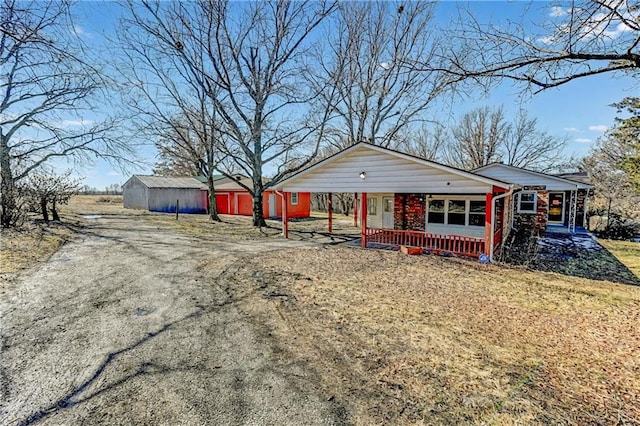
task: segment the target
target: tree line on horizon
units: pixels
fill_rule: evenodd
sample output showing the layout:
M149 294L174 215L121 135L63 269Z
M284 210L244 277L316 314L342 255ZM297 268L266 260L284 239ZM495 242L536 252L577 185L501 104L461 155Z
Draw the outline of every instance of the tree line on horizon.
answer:
M637 195L640 188L639 98L628 97L613 106L622 114L585 159L568 159L563 151L567 141L547 133L524 109L509 121L500 105L472 109L449 126L434 122L432 111L464 98L470 90L490 90L506 80L518 83L524 92L534 93L600 74L640 76L640 11L627 1L600 2L576 1L542 22L540 34L516 24L500 26L478 21L469 10L460 9L460 19L440 31L434 27L435 2L231 2L196 0L190 2L126 1L113 44L113 67L103 67L76 32L73 3L2 0L0 47L0 64L8 72L0 84L1 227L15 226L21 219L20 198L31 177L51 173L50 162L63 158L79 165L99 157L122 167L136 162L134 139L156 146L158 157L156 170L164 174L195 174L208 177L210 196L214 198L214 174L249 176L251 183L245 187L254 197L254 226L264 226L262 192L322 157L359 142L365 141L470 170L496 161L541 171L564 171L575 167L590 172L598 190L612 200ZM92 121L82 119L89 112L100 111L99 104L115 106L122 116L103 116ZM211 220L219 220L212 201ZM612 27L625 29L612 36ZM264 180L267 169L273 174Z

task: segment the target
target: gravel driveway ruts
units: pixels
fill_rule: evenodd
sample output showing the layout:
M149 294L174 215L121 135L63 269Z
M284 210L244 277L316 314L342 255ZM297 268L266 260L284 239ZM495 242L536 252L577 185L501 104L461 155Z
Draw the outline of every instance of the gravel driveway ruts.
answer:
M298 243L281 240L269 242L202 240L153 223L143 218L112 215L90 220L77 240L67 244L46 263L20 276L0 293L0 381L1 387L0 424L172 424L214 425L257 424L341 424L339 412L315 386L314 373L297 363L275 356L266 334L260 332L238 307L243 301L233 296L233 268L249 256Z

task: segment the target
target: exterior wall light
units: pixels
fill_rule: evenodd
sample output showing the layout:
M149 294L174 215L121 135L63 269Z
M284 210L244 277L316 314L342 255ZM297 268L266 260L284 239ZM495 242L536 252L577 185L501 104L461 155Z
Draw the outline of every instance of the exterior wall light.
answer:
M366 179L366 173L365 171L361 171L359 175L360 179L362 179L362 180Z

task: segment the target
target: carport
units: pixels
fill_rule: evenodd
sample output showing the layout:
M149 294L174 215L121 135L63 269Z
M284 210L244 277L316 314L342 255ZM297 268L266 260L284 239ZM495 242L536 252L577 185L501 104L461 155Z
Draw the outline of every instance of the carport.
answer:
M504 182L366 143L358 143L282 181L277 187L282 198L284 212L291 193L305 191L319 193L327 193L329 210L328 230L332 233L332 207L331 198L333 193L348 192L356 194L356 222L360 222L362 248L386 245L421 247L433 252L446 252L475 257L485 254L491 256L502 243L503 229L509 224L505 217L504 201L512 194L513 186ZM283 235L288 239L289 227L288 217L285 212L282 223Z

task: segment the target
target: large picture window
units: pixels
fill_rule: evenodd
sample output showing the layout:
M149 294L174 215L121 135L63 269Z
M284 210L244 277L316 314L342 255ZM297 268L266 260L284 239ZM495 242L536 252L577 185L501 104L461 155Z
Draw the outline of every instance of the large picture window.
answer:
M427 223L434 224L454 225L463 226L477 226L484 227L486 218L486 201L475 199L452 199L447 198L443 199L430 199L428 203L427 219Z
M520 192L518 195L518 213L526 213L533 214L537 212L537 193L533 191L529 191L527 192Z

